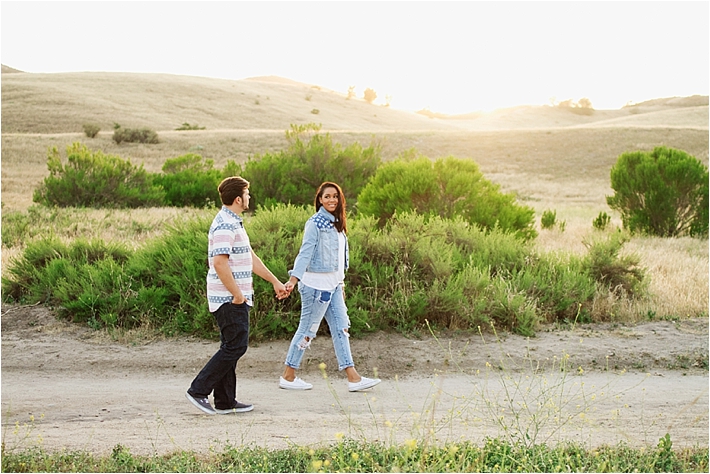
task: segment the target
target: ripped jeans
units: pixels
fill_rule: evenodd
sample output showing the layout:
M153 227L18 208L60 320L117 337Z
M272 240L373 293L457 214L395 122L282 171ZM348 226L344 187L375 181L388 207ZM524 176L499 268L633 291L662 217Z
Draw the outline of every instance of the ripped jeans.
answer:
M301 314L298 328L291 342L285 363L288 366L295 369L299 368L306 349L315 337L321 322L325 318L329 326L333 344L340 370L354 366L349 341L349 332L350 323L343 295L342 285L340 285L332 292L313 289L299 282L298 289L301 296Z

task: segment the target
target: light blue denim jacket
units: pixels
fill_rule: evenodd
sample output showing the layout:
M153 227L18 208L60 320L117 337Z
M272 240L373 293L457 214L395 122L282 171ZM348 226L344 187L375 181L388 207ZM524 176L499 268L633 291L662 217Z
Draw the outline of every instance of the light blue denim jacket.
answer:
M294 263L294 267L288 274L301 280L305 271L316 273L336 272L338 268L338 232L334 225L335 217L322 206L306 223L301 247ZM349 266L349 251L347 237L345 235L345 271Z

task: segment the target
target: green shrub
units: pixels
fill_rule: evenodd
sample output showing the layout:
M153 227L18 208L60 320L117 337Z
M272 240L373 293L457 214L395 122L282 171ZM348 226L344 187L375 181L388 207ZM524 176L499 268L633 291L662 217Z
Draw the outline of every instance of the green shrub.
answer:
M197 130L205 130L206 127L201 127L196 124L194 125L188 124L190 123L185 122L179 127L174 130L178 131Z
M275 154L266 154L250 158L244 166L243 177L251 182L250 187L254 210L259 206L268 206L278 203L289 203L298 205L312 204L317 187L324 181L334 181L341 186L348 202L349 208L354 208L357 195L374 173L380 162L380 150L378 146L372 145L366 148L356 143L344 147L333 143L330 134L320 135L320 125L308 124L306 125L292 125L286 136L290 143L288 149Z
M1 217L1 238L3 247L13 247L29 237L32 222L31 215L18 211L3 211Z
M657 147L651 153L639 151L621 154L611 171L611 186L616 193L612 196L607 196L607 202L611 208L620 212L624 227L632 232L639 232L664 237L687 235L700 236L708 236L708 168L697 159L682 151L664 147Z
M93 124L84 124L83 126L83 130L85 134L88 138L95 138L98 134L100 130L100 126Z
M532 335L540 322L561 320L573 317L580 303L589 305L596 289L594 280L586 274L579 261L537 257L529 246L510 234L497 229L485 232L479 227L465 222L462 218L446 219L434 216L428 218L414 213L397 214L378 230L374 216L360 216L351 223L351 269L348 273L348 305L351 318L370 328L395 328L402 331L423 327L427 320L437 327L466 329L493 323L521 334Z
M159 143L158 133L153 130L145 127L137 129L121 128L121 125L116 124L112 138L118 145L123 142L132 143L138 143L155 144Z
M490 230L497 228L514 233L520 238L529 239L536 237L534 227L534 209L516 204L514 195L501 193L498 186L485 179L474 161L449 157L432 162L426 157L417 157L412 150L396 160L382 165L358 197L358 210L364 214L376 216L381 226L396 213L413 211L421 214L452 218L459 215L468 222Z
M222 171L222 179L233 176L242 176L243 173L241 165L237 164L234 160L228 160L225 166Z
M147 243L136 251L128 263L124 272L142 288L162 290L160 304L153 307L155 312L154 324L168 334L186 333L213 336L216 331L213 317L209 312L206 299L207 250L207 232L212 220L211 216L177 222L166 231L164 235Z
M556 223L556 211L546 210L542 213L541 222L541 229L550 229L554 227Z
M116 156L106 155L100 151L92 152L85 146L80 143L75 143L67 147L67 164L63 166L56 146L49 150L47 163L50 174L34 192L33 201L44 205L66 207L68 206L122 208L148 207L162 204L164 195L161 189L153 185L151 175L144 170L142 165L138 167Z
M619 252L624 240L615 234L610 241L590 242L588 256L536 255L531 244L499 229L487 231L458 217L451 219L400 212L379 229L375 217L360 215L351 218L349 227L350 257L346 294L353 335L386 328L405 332L420 330L430 323L433 328L470 329L491 324L525 335L533 335L542 322L587 320L597 291L615 291L622 297L639 294L644 288L643 271L632 257L621 257ZM112 326L129 327L148 324L168 334L185 333L216 337L217 331L206 303L207 231L214 215L205 213L200 217L179 222L135 251L98 241L76 241L68 245L51 236L30 242L21 256L11 263L2 282L3 300L30 303L42 302L65 308L66 314L93 327ZM313 209L290 205L277 205L244 217L251 244L266 266L282 281L286 280L301 244L303 228ZM255 275L255 305L251 316L252 340L289 338L298 325L300 306L298 293L283 301L275 300L272 286Z
M597 217L593 221L593 227L598 230L605 230L611 222L611 218L605 211L601 211Z
M209 207L222 206L218 190L218 186L222 178L222 172L213 168L214 161L210 159L203 159L201 155L187 154L176 158L166 160L162 168L163 174L155 174L152 181L157 185L161 186L165 193L164 201L166 205L180 207L188 206L195 207Z
M28 243L22 255L14 260L8 269L7 276L2 279L4 301L27 302L25 301L39 302L66 308L79 321L86 321L91 315L98 316L103 308L115 309L115 304L121 302L122 282L124 282L119 266L128 261L131 252L121 243L106 243L98 239L90 240L78 239L70 244L65 244L56 237L48 236Z
M583 261L583 266L586 272L602 285L614 292L622 291L631 296L635 296L643 293L647 286L646 272L640 265L640 258L637 254L625 255L620 255L621 248L629 239L628 235L622 232L615 232L606 237L593 236L584 239L583 243L588 250L588 254Z

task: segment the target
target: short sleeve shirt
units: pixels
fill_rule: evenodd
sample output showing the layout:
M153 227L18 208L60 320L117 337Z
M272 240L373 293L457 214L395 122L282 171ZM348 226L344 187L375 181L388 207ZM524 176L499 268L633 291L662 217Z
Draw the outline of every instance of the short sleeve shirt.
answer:
M215 312L221 305L233 301L233 296L220 280L215 270L213 258L217 255L228 255L230 268L233 276L244 296L248 305L253 307L253 281L252 274L253 266L250 242L243 225L243 221L240 217L225 206L223 206L214 219L211 225L208 236L208 261L209 269L207 275L207 295L210 312Z

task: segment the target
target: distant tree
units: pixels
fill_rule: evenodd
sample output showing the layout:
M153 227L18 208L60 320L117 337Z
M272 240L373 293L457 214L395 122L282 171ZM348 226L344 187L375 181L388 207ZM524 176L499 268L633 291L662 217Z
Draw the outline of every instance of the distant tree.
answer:
M577 103L580 108L587 109L593 109L592 105L591 100L585 97L580 99Z
M385 107L390 107L391 103L392 97L391 95L386 95L385 98Z
M356 97L355 90L354 92L355 86L349 86L348 89L346 100L349 100Z
M367 88L364 92L364 100L369 103L373 103L377 96L376 92L372 89L371 88Z
M594 113L591 101L587 98L582 98L576 102L572 99L568 99L555 104L553 103L556 107L561 108L567 109L572 112L576 114L585 115L590 115Z
M695 236L708 236L708 168L699 160L683 151L664 147L657 147L651 152L636 151L622 154L611 170L611 186L615 194L606 198L608 204L611 208L620 212L624 227L630 231L665 237L688 235Z

